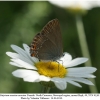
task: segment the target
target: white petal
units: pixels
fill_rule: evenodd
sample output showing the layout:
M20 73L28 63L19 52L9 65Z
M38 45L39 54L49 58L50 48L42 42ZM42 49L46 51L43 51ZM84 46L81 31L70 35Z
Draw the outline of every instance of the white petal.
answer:
M67 76L78 77L91 78L95 78L94 74L93 76L92 73L96 71L96 68L92 67L79 67L77 68L70 68L66 69L68 70Z
M17 53L7 52L6 53L7 55L12 58L19 58L19 55Z
M78 83L70 80L69 82L68 80L69 83L78 87L83 87Z
M36 79L39 77L39 74L35 71L22 69L19 69L12 72L12 74L16 77L23 78L32 76L35 80Z
M28 58L26 58L20 55L20 60L21 60L32 65L34 65L34 62L31 62L33 61Z
M43 75L40 75L39 80L42 81L48 81L46 82L50 81L50 78Z
M67 86L67 83L65 82L54 82L54 83L57 88L61 90L65 90Z
M19 54L26 58L28 58L28 57L25 51L21 48L15 45L11 45L11 48Z
M50 79L52 80L50 81L61 82L59 81L63 82L62 78L63 80L63 78L54 77Z
M61 90L62 90L66 89L67 85L66 81L65 81L61 78L57 78L55 77L50 79L52 80L50 81L54 82L55 86Z
M68 73L67 76L74 77L78 77L91 78L95 78L95 76L91 74L87 74L79 73Z
M66 83L69 82L69 83L79 87L82 87L79 83L75 82L69 77L64 77L66 78L54 78L55 82L59 82L59 79L62 83L63 82L65 81Z
M23 67L23 66L18 64L14 62L10 62L11 65L19 67Z
M100 0L94 0L96 1L92 0L63 0L63 2L60 0L47 0L53 4L63 8L75 8L73 9L77 8L86 10L90 10L92 8L98 6L100 6L98 3L100 3L98 1Z
M69 62L66 66L68 67L72 67L83 63L87 61L89 59L87 58L77 58Z
M72 57L69 53L65 52L63 57L60 58L60 60L68 62L72 60Z
M39 62L39 59L35 57L31 57L31 58L35 64L36 63Z
M39 74L35 71L27 70L21 69L19 69L11 73L16 77L23 78L24 81L31 82L37 82L38 79L39 81L38 77L39 79Z
M23 44L23 46L28 55L30 55L30 49L28 45L27 44Z
M69 78L64 79L67 80L65 81L73 85L80 87L83 87L78 83L73 81Z
M82 74L88 73L92 73L96 71L97 69L93 67L79 67L75 68L70 68L66 69L68 70L68 73L82 73L80 74L84 73Z
M28 45L27 44L23 44L23 46L28 55L30 59L36 63L36 62L40 62L39 61L36 57L31 57L30 54L30 49Z
M94 85L92 82L87 79L82 78L70 77L71 80L79 82L90 85Z
M9 56L14 59L15 58L16 59L20 59L32 65L33 65L33 62L28 58L26 58L19 54L10 52L5 53Z
M33 66L30 64L19 59L11 59L12 61L22 66L24 67L22 68L30 69L34 69L34 70L38 69L34 66Z
M39 82L39 74L35 72L33 73L29 73L31 74L23 78L24 81L31 82Z
M59 59L61 60L58 60L59 63L64 65L64 66L68 65L66 64L72 60L72 56L68 53L64 53L64 56Z
M33 60L34 62L38 62L39 60L36 58L35 57L32 57L27 52L29 51L27 49L28 46L24 44L23 46L24 46L24 47L26 51L23 50L23 49L15 45L11 45L12 49L15 50L17 53L7 52L6 54L9 56L13 58L18 58L30 64L33 65ZM17 54L18 53L18 54Z

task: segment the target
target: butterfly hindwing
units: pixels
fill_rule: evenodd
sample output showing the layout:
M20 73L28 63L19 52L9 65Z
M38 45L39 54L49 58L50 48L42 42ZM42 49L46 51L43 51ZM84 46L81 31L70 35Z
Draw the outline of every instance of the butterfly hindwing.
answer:
M31 45L30 52L31 52L31 56L34 56L40 59L41 60L55 60L61 57L62 55L63 50L62 49L62 39L61 34L60 27L58 19L55 19L47 23L40 33L37 34L34 39Z

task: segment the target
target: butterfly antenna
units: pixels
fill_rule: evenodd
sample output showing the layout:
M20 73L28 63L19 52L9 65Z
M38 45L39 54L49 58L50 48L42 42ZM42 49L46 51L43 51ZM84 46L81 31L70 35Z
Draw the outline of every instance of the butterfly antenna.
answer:
M61 63L57 62L58 64L58 73L59 71L59 64ZM62 67L63 65L63 61L61 60L58 61L62 61Z

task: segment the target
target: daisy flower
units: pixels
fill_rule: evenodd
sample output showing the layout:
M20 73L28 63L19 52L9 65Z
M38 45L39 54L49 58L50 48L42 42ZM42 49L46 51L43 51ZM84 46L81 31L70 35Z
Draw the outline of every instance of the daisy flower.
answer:
M19 67L20 68L16 70L11 73L16 77L21 78L23 78L24 81L31 82L43 82L48 83L52 82L58 89L63 90L67 88L67 83L69 83L79 87L81 87L81 85L77 82L85 83L83 84L93 85L93 83L86 78L95 78L95 77L92 73L96 71L96 68L92 67L75 67L75 68L73 67L83 63L87 61L89 59L85 58L81 57L82 58L76 58L72 60L72 56L68 53L64 53L64 56L55 62L47 62L39 61L39 59L30 56L30 47L28 45L24 44L23 45L24 49L21 48L15 45L11 45L11 48L17 53L10 52L6 52L7 55L11 57L11 61L10 63L11 65Z
M84 13L87 11L85 10L90 10L95 7L99 7L100 5L100 0L48 0L49 2L53 4L62 8L66 8L65 9L67 8L69 11L76 13L74 12L79 13Z

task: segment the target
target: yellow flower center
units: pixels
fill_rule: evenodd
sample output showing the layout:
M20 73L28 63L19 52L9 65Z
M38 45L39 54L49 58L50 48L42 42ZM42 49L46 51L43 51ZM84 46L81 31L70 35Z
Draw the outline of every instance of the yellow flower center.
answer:
M69 7L69 9L76 10L77 11L82 10L81 6L76 5L78 6L74 7Z
M67 71L64 66L56 62L39 62L35 64L36 68L37 66L38 72L40 75L44 75L48 77L52 77L50 78L54 77L58 77L62 78L66 75Z
M75 6L77 7L71 7L67 8L68 11L73 14L86 14L87 12L88 11L84 8L83 8L79 5Z

